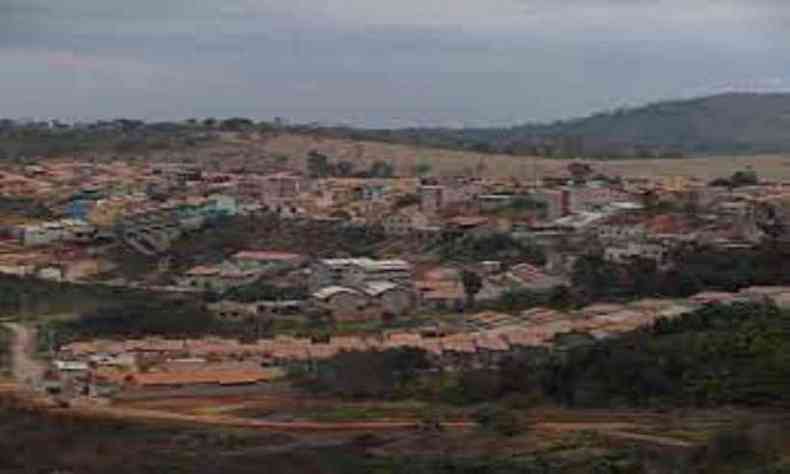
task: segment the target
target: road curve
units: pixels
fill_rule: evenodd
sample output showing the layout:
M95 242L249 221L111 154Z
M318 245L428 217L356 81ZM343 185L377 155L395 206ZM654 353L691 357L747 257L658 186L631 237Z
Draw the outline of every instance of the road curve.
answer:
M46 368L45 364L34 357L35 350L37 342L37 333L35 329L18 323L7 322L2 325L7 328L13 333L13 337L11 345L12 367L12 372L19 388L25 387L33 390L40 388Z

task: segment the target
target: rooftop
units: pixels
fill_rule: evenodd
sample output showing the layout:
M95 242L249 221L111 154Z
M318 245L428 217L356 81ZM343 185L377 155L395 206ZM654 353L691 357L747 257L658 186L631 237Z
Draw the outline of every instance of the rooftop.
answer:
M239 260L271 261L289 261L302 258L302 255L293 253L273 251L242 251L233 255L233 258Z

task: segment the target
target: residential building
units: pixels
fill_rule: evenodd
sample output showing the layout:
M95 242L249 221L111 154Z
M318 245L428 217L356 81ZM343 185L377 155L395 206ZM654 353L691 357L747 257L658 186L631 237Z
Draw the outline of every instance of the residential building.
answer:
M329 286L343 285L348 286L359 286L370 281L388 281L411 286L413 269L410 263L400 260L375 260L367 258L351 258L347 259L320 259L311 267L310 288L316 290Z

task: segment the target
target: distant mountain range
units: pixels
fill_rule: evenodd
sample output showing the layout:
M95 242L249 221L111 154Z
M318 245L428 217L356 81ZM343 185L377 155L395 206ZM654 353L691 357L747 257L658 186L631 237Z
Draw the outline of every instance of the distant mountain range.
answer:
M641 107L604 112L583 118L546 124L533 124L504 128L449 129L443 128L417 128L393 130L365 130L341 128L322 129L323 133L338 134L357 139L368 139L489 152L563 157L584 156L605 158L638 157L674 157L703 154L745 154L790 152L790 94L731 93L687 100L659 102Z

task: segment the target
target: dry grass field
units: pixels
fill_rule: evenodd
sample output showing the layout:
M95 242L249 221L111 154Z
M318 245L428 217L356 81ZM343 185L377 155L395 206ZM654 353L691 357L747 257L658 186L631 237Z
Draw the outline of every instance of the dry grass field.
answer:
M425 164L431 165L431 174L438 176L459 175L506 178L510 176L525 179L562 174L568 165L568 160L494 154L486 154L415 146L319 137L310 135L283 133L266 135L225 133L218 141L196 148L155 152L144 159L154 161L180 161L200 163L211 169L224 170L243 168L252 172L270 172L284 169L305 170L307 153L314 150L326 155L334 161L353 161L356 171L368 169L373 162L381 160L392 164L399 176L414 176L415 166ZM627 177L670 177L681 176L698 178L705 181L730 175L751 165L761 177L773 180L790 180L790 154L771 155L698 157L683 159L643 159L591 161L595 169L606 174Z
M518 156L485 154L373 142L365 142L290 134L282 134L274 136L241 139L228 137L225 144L244 150L245 155L251 158L263 155L288 156L287 167L303 169L308 152L315 150L337 160L346 160L354 162L357 169L364 169L377 160L388 161L394 165L399 175L411 176L416 165L429 163L435 175L480 174L491 177L512 177L527 178L557 174L565 168L568 161ZM603 172L630 177L681 176L695 177L706 180L729 175L748 166L754 167L762 177L778 180L790 179L790 154L781 155L700 157L684 159L620 160L594 162L595 167Z

